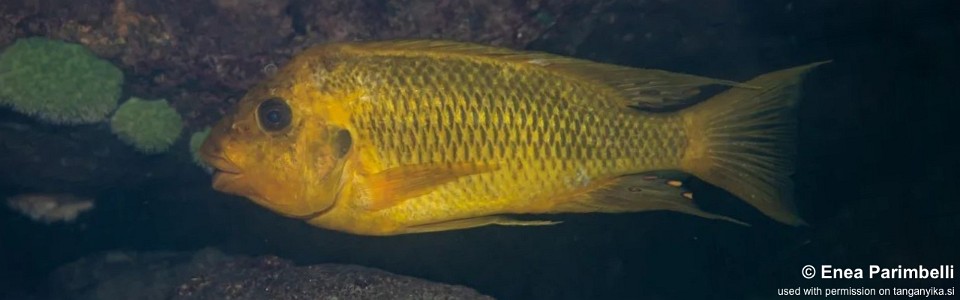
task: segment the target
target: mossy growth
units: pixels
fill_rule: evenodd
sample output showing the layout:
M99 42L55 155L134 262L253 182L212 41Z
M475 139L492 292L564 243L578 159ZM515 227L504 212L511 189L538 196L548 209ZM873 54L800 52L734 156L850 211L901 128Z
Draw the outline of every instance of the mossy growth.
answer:
M210 133L210 127L205 127L204 129L196 132L192 134L189 143L190 152L193 159L194 163L209 172L212 172L212 167L205 163L199 153L200 148L205 140L206 140Z
M116 108L121 91L123 76L122 72L106 60L99 59L93 53L83 46L44 38L25 38L20 39L0 53L0 104L7 105L14 110L54 124L79 124L100 122L106 119L110 112Z
M114 114L111 120L110 125L112 132L123 141L144 153L151 154L165 152L178 138L182 128L182 121L180 116L173 107L168 104L166 100L145 100L134 97L123 103Z

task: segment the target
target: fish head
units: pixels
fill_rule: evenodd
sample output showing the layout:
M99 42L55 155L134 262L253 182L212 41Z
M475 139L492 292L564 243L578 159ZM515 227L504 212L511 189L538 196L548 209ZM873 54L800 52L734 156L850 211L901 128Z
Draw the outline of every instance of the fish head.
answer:
M346 157L352 144L351 135L347 130L326 120L321 112L322 102L329 97L318 90L313 80L302 80L309 77L309 68L298 66L296 60L283 68L273 78L251 90L211 131L200 150L200 155L204 161L214 168L213 189L223 192L245 197L260 205L285 216L304 219L310 219L328 210L333 206L342 187Z

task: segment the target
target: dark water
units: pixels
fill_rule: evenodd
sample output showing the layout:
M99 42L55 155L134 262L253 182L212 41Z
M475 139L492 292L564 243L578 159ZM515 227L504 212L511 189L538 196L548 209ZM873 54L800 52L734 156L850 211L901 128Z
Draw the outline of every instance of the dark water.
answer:
M208 188L208 177L199 170L177 178L158 180L145 187L111 189L98 196L98 208L81 220L81 225L39 226L8 210L0 210L0 286L12 295L43 294L47 273L58 266L94 252L113 249L191 251L211 245L233 254L270 254L294 260L297 264L332 263L356 264L441 282L464 285L500 299L773 299L780 288L819 287L950 287L959 285L957 280L805 280L800 269L806 265L852 268L960 264L960 196L960 163L955 120L960 114L960 10L956 1L836 1L832 4L777 1L740 1L737 20L687 20L681 11L673 21L677 27L689 22L716 22L715 27L735 26L739 35L720 38L709 55L691 56L652 47L663 40L623 39L624 32L642 36L646 27L662 25L635 16L636 11L612 9L619 22L601 24L575 50L576 56L608 62L741 80L769 71L832 58L833 63L818 68L807 77L800 112L799 154L795 178L797 204L809 227L792 228L773 222L730 195L698 181L691 182L703 207L749 222L752 228L667 212L611 215L561 215L562 226L521 228L492 227L431 234L388 237L361 237L326 231L268 213L245 200L216 193ZM558 52L563 39L535 41L530 48ZM576 26L559 23L558 31Z

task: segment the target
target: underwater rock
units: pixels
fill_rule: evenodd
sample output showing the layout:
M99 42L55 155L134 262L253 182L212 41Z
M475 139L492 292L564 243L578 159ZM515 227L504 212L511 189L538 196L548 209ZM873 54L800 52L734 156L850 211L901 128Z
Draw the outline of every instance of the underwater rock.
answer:
M254 258L239 256L228 256L216 250L205 249L194 253L155 252L149 253L113 252L87 257L60 267L51 277L52 296L56 299L304 299L494 299L465 287L438 283L390 273L376 269L349 265L322 264L309 266L294 266L291 262L272 256Z
M83 258L60 267L50 277L51 299L139 299L150 300L169 299L174 293L176 286L204 269L211 268L231 259L218 250L204 249L193 254L173 252L150 252L142 253L118 251L104 253Z
M64 4L54 1L7 1L0 5L1 24L10 23L0 29L0 47L8 45L17 37L40 36L83 44L101 57L112 60L130 77L128 90L133 94L168 99L185 117L188 129L197 129L210 124L245 90L266 76L263 70L283 63L295 52L317 43L362 39L438 38L523 48L551 29L554 24L570 14L571 9L591 11L592 7L611 1L569 0L547 1L437 1L415 0L365 1L345 0L321 1L290 0L278 1L250 0L215 0L203 1L181 0L156 1L140 0L79 0ZM577 20L583 16L572 14Z
M72 222L82 213L94 208L94 204L92 199L82 198L72 195L66 194L24 194L7 198L7 206L16 211L30 217L32 220L49 224L56 222Z
M108 125L104 123L78 126L61 126L45 124L27 116L0 108L0 166L0 187L13 190L38 191L61 193L78 193L94 195L108 188L137 186L150 179L171 177L179 172L189 172L189 154L184 150L181 158L175 155L159 156L149 158L124 143L111 133Z
M432 282L411 277L403 276L376 269L350 265L323 264L300 267L293 266L290 262L274 257L263 257L254 259L242 259L231 262L220 268L211 269L192 278L186 283L178 287L177 294L173 299L373 299L492 299L469 288Z
M392 0L388 1L303 1L298 10L292 10L295 20L300 20L298 30L303 31L308 45L316 42L408 38L424 38L466 41L516 48L522 48L537 38L553 25L554 19L575 3L581 3L588 7L605 1L515 1L511 0L465 1Z
M0 1L0 49L11 45L19 38L38 36L83 45L98 57L110 60L124 75L123 97L165 98L182 117L184 131L195 132L217 121L247 89L267 76L296 52L312 44L359 39L437 38L477 42L523 48L552 28L553 24L569 15L570 10L594 7L594 0L522 1L508 0L484 1L437 1L415 0L365 1L345 0L321 1L205 0L86 0L68 1L37 0L33 1ZM0 161L11 168L0 172L0 183L19 189L64 192L95 192L111 185L128 186L147 177L157 178L174 168L189 166L189 151L176 151L185 164L158 164L142 161L136 153L115 146L124 146L97 124L84 127L53 127L27 122L0 108L0 115L16 124L0 124ZM153 170L158 165L165 170Z

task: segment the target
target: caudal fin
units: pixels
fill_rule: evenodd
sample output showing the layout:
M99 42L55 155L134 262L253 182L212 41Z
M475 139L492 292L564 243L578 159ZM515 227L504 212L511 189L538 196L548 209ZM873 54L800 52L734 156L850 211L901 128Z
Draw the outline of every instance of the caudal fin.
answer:
M793 159L795 154L796 121L794 109L800 97L802 76L812 68L828 62L820 62L778 71L759 76L744 84L759 88L753 89L735 87L684 111L683 115L687 134L690 140L682 162L682 169L739 197L773 219L791 225L802 225L806 223L797 215L792 199L792 183L790 176L794 169Z

